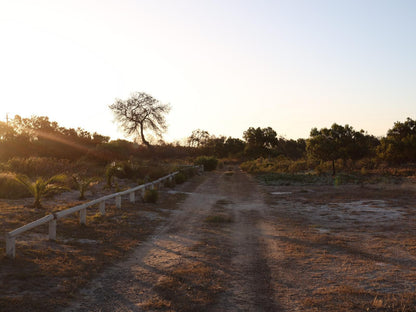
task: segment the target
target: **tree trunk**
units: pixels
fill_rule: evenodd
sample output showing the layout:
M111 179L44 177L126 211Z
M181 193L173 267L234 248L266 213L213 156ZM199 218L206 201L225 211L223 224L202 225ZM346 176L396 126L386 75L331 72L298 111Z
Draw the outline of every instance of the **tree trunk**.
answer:
M332 170L333 168L332 172L332 176L335 176L336 173L335 168L335 160L332 160Z
M144 134L144 129L142 124L140 124L140 132L142 143L145 144L148 148L150 145L150 143L145 139Z

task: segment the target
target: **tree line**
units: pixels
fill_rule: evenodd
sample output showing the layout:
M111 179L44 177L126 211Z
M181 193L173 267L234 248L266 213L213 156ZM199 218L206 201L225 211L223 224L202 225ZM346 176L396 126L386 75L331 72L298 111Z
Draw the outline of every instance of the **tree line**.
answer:
M170 110L170 105L161 103L146 93L133 93L129 99L125 100L116 99L115 103L109 106L126 134L138 140L140 144L125 140L113 140L96 132L91 133L81 128L67 128L59 126L57 122L49 120L47 116L33 116L27 119L17 115L9 122L0 122L0 161L6 161L14 157L26 157L33 156L75 160L82 158L105 162L132 157L155 158L181 158L205 155L211 155L220 158L234 158L244 160L260 158L283 157L292 160L308 158L325 162L330 160L335 174L335 161L339 159L344 160L355 160L375 157L393 164L416 161L416 121L408 117L404 122L396 122L385 137L377 138L362 130L357 131L349 125L340 125L335 123L329 128L311 129L309 138L293 140L280 136L270 127L250 127L243 132L242 139L224 136L210 135L207 130L195 129L183 143L165 143L161 138L163 133L167 128L165 116ZM152 145L144 135L151 131L160 138L157 144Z
M151 150L131 141L119 140L110 141L109 137L101 135L95 132L91 133L81 128L74 129L59 126L57 122L51 121L45 116L33 116L29 118L23 118L17 115L7 123L0 121L0 160L4 161L16 156L21 157L37 156L44 157L52 157L73 160L83 157L89 157L95 159L107 159L120 158L136 154L150 157L156 153L165 157L176 156L181 157L203 155L211 155L221 158L230 157L248 159L254 159L260 157L275 157L282 156L294 160L309 157L323 161L348 160L356 160L368 157L376 157L394 164L416 161L416 121L410 118L402 122L396 122L385 137L379 138L367 133L363 130L357 131L351 126L334 124L330 127L319 129L315 128L311 129L309 138L293 140L279 136L271 127L262 128L249 127L243 134L243 139L223 136L210 135L208 131L198 129L193 131L184 143L167 144L161 141ZM151 145L146 141L145 146Z
M194 130L188 140L189 145L203 150L208 154L212 154L221 157L234 156L245 159L253 159L261 157L277 157L281 156L291 160L303 159L307 158L325 162L328 161L332 162L333 175L335 172L335 161L340 159L344 161L350 160L355 161L365 158L377 158L392 164L416 162L416 121L410 118L403 122L396 122L388 131L386 137L378 138L362 130L358 131L348 124L343 126L335 123L330 127L319 129L315 128L311 129L309 138L293 140L279 136L271 127L261 128L250 127L243 134L243 139L210 136L208 132L203 130Z

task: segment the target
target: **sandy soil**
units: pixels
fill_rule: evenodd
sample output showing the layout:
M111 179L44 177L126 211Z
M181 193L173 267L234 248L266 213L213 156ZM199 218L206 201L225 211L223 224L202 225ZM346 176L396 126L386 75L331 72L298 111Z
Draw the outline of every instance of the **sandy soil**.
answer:
M340 187L320 186L262 186L253 178L234 168L233 173L221 171L205 174L204 181L195 189L183 187L175 190L187 192L187 197L164 226L157 230L156 234L136 248L129 259L108 269L82 290L66 311L336 311L414 311L416 280L416 199L414 189L397 186L344 186Z

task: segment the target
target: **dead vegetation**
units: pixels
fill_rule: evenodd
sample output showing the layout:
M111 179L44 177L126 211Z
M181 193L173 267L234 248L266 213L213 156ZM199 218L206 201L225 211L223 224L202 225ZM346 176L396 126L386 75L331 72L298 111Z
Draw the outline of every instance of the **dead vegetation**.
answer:
M265 248L271 251L271 266L275 268L273 277L277 290L275 299L283 302L286 307L301 306L303 311L416 311L416 305L416 239L416 199L413 185L373 185L366 187L354 185L336 186L293 186L279 187L279 192L275 192L276 187L268 187L267 201L270 206L275 222L267 222L262 227L268 237Z
M58 221L56 242L49 241L47 237L48 230L46 225L32 230L17 238L17 255L15 260L5 258L4 241L0 242L0 295L0 301L1 311L55 311L72 299L77 291L95 276L108 266L126 257L140 242L145 240L168 216L170 211L183 196L179 194L164 194L157 205L153 204L137 203L133 204L124 199L122 209L116 209L114 205L107 205L106 215L102 216L92 210L88 212L87 226L80 226L78 216L74 215ZM13 207L10 201L1 212L8 216L2 219L5 229L10 230L36 219L37 215L41 216L48 212L48 207L41 211L31 208ZM65 204L69 207L78 204L73 202Z

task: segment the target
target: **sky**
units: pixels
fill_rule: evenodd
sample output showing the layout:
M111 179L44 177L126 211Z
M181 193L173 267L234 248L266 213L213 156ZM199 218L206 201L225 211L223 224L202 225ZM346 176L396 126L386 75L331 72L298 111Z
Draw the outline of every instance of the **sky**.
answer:
M196 129L206 130L211 134L242 138L243 132L250 127L271 127L280 135L289 139L308 138L311 128L329 127L335 122L342 125L347 124L381 137L398 121L416 117L416 1L390 0L126 0L0 0L0 121L17 114L23 117L45 116L65 127L80 128L117 138L126 138L115 122L109 106L118 98L127 99L132 92L146 92L163 103L169 103L172 108L167 117L169 127L163 138L169 142L186 138Z

